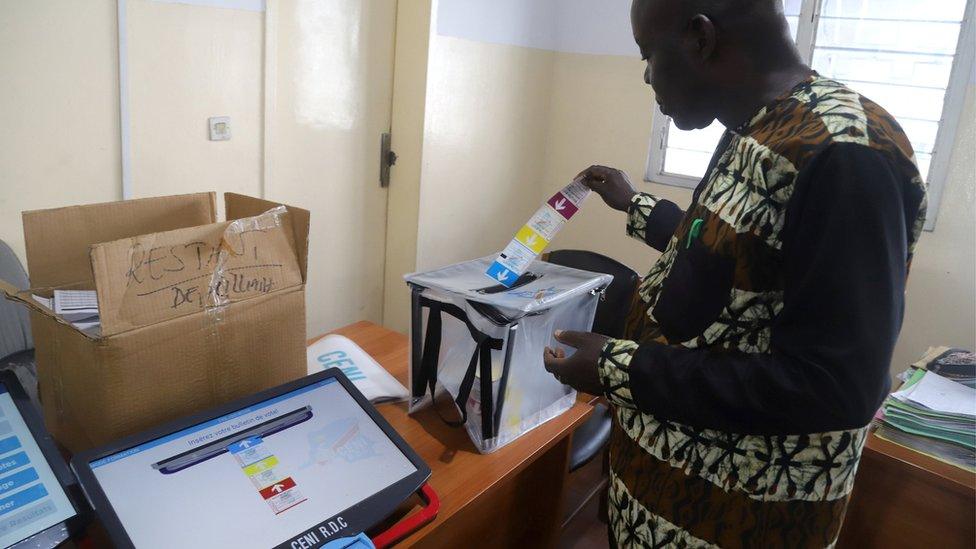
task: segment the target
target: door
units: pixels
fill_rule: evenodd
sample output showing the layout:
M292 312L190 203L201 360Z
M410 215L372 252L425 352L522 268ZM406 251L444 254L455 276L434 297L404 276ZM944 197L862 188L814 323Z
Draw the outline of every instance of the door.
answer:
M268 0L266 16L266 141L265 192L268 198L312 210L307 294L309 336L358 320L382 321L387 193L379 184L380 138L390 128L396 2L392 0Z
M178 2L151 0L119 0L121 33L119 47L123 68L119 73L124 82L123 120L129 120L121 138L130 144L129 153L131 180L123 186L125 198L131 198L210 191L218 192L219 211L223 214L221 193L234 192L255 196L261 195L263 112L263 54L264 14L259 5L243 0L225 0L220 7L205 0L185 0ZM210 140L208 118L227 117L231 130L228 140Z

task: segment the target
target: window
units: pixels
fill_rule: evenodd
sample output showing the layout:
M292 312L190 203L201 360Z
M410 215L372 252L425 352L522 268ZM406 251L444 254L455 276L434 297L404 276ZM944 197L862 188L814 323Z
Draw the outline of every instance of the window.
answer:
M823 76L841 81L883 106L899 121L912 143L920 171L929 183L929 209L926 230L933 227L973 60L972 29L972 0L782 0L790 30L805 61ZM645 180L693 188L701 178L724 128L717 122L702 130L682 131L658 111L655 115Z

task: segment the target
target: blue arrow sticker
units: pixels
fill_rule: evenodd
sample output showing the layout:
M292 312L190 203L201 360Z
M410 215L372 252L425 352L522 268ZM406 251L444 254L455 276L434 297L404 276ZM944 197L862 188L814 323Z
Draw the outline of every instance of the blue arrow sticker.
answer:
M230 453L234 454L242 452L254 446L259 445L263 442L262 437L250 437L229 445L227 449Z
M506 287L510 287L518 280L518 274L496 261L491 265L486 273L488 277L501 284Z

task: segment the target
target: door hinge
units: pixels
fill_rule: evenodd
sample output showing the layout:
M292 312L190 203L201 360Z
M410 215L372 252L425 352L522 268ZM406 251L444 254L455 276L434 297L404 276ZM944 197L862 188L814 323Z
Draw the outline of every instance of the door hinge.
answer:
M391 150L391 133L382 133L381 138L380 165L380 186L384 188L388 187L390 182L390 168L396 164L397 156L395 152Z

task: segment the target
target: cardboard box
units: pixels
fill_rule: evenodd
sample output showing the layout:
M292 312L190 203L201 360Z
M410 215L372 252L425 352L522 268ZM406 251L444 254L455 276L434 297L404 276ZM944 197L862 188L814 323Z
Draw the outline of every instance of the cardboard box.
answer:
M225 195L227 221L217 222L214 192L24 212L23 217L28 266L33 289L23 292L0 280L5 296L29 306L36 349L40 395L47 429L73 453L306 375L304 303L309 225L308 211L231 193ZM32 293L48 298L55 289L96 289L101 319L101 330L81 332L32 298Z

